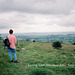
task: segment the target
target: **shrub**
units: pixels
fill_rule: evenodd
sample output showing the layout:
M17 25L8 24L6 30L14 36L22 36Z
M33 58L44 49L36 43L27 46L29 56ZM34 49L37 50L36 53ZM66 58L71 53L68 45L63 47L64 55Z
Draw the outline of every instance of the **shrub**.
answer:
M52 43L52 46L55 48L61 48L62 46L61 47L61 42L57 41L56 41Z
M26 42L30 42L30 39L26 39Z
M75 42L72 44L75 45Z
M32 41L35 42L35 40Z

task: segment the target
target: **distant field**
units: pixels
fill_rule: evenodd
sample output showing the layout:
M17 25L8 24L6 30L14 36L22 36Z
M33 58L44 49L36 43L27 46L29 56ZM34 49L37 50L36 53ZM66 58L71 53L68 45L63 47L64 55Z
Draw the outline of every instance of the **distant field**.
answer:
M18 34L13 34L16 36L17 40L21 40L24 41L28 40L32 41L33 39L37 42L40 42L51 43L55 41L60 41L61 43L68 44L72 45L75 41L75 32L67 32L69 33L65 32L61 32L57 33L59 32L53 33L49 33L51 32L47 33L24 33L20 34L22 33ZM7 38L5 37L9 34L1 34L2 38Z
M4 49L3 44L1 39L0 42L0 75L75 75L75 45L62 44L63 47L59 49L55 49L53 48L51 43L47 43L33 42L29 42L19 41L17 46L16 44L17 57L19 62L20 63L10 63L9 60L7 49Z

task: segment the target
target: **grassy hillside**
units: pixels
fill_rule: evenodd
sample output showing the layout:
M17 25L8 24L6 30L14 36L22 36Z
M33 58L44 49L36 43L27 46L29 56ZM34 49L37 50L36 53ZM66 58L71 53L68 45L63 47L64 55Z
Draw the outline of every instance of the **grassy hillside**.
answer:
M63 47L60 49L55 49L53 48L51 43L43 43L37 42L39 43L35 42L29 42L19 41L16 49L17 53L17 56L19 63L10 63L9 60L8 53L7 49L4 49L2 41L0 41L0 75L75 75L75 65L74 67L75 63L75 45L72 45L62 44Z

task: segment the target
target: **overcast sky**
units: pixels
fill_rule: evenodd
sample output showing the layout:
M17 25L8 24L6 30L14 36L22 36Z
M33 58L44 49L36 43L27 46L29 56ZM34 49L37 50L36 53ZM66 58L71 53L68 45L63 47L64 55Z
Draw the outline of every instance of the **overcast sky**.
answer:
M75 31L75 0L0 0L0 33L8 33L9 29L13 29L15 33L33 32L66 32Z

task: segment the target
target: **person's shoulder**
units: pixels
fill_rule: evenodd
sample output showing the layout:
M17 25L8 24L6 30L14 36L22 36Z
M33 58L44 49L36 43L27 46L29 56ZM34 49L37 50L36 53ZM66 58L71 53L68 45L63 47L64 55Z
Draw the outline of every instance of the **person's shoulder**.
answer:
M6 37L14 37L15 39L15 36L10 34Z
M15 36L13 34L12 36L15 38Z
M8 38L10 35L5 36Z

